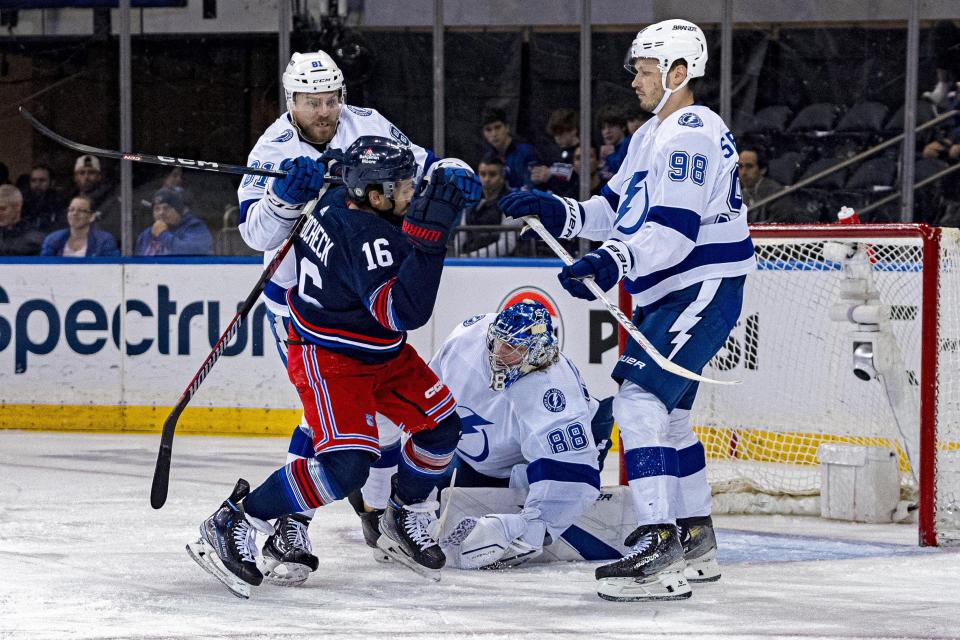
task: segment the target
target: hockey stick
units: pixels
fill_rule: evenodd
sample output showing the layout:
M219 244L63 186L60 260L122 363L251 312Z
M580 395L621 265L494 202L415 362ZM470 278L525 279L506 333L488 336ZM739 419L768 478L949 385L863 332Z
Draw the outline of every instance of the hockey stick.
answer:
M160 442L160 446L151 489L151 506L155 509L159 509L164 505L167 498L173 437L180 416L229 343L237 333L241 324L256 303L266 284L274 274L292 246L294 240L308 217L304 215L298 218L289 235L261 275L257 282L193 378L164 422Z
M271 177L282 177L286 175L285 171L271 170L253 167L171 157L136 153L128 153L98 148L70 140L56 133L41 123L27 110L22 105L19 109L22 116L35 128L44 135L64 146L80 152L109 158L177 167L223 173L246 175L255 175Z
M663 369L684 378L699 382L724 385L739 385L741 381L720 381L705 377L690 371L676 364L662 355L619 308L605 297L604 293L591 277L580 280L607 309L634 340L636 340L653 361ZM566 250L545 228L537 217L523 217L525 225L539 235L542 239L567 266L575 261Z

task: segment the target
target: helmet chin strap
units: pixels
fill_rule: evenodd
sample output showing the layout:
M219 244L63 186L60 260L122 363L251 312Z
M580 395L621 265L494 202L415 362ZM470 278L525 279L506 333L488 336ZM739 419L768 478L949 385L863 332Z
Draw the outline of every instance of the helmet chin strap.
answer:
M661 99L657 105L652 111L653 115L657 115L665 105L672 95L687 85L690 79L689 75L684 79L682 83L672 90L667 87L667 72L662 70L661 74L662 82L662 86L664 90L664 93Z

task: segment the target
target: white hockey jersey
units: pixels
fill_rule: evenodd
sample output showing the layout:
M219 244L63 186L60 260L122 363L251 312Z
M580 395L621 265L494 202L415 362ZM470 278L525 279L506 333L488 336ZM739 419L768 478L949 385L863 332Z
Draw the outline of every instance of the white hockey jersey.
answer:
M544 370L529 373L500 393L489 388L491 374L486 347L486 331L496 314L471 317L459 325L443 343L429 364L456 397L463 431L457 452L463 463L486 475L499 478L510 478L515 465L525 464L529 491L524 510L538 510L551 536L556 540L599 495L598 453L591 431L591 420L599 403L590 397L575 366L562 353L558 362Z
M755 270L754 248L749 236L746 211L740 191L737 153L732 135L720 117L707 107L694 105L681 109L662 120L654 116L633 134L624 162L599 195L582 204L584 209L583 227L577 235L596 240L616 239L625 243L631 255L631 266L625 276L625 289L635 295L635 302L642 306L655 302L669 293L708 279L743 275Z
M326 148L345 150L360 136L375 135L391 138L411 148L419 167L417 178L432 161L432 153L414 144L394 125L376 110L344 104L341 109L336 132L325 149L320 149L302 139L292 124L290 113L286 112L265 130L250 153L247 162L248 166L274 170L284 159L302 156L318 158ZM266 201L262 201L268 177L246 175L238 189L239 209L239 230L246 243L253 248L264 252L264 265L268 264L282 243L283 237L277 239L277 225L262 224L263 217L269 218ZM292 250L285 258L264 291L263 298L269 309L276 315L289 315L286 303L286 290L296 284L296 266Z

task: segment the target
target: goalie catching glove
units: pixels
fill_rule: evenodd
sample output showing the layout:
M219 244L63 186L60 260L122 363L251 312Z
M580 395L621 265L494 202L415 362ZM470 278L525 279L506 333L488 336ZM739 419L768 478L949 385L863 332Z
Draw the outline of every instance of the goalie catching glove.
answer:
M538 518L528 519L522 514L490 514L475 520L473 526L460 545L458 566L462 569L498 569L518 566L541 554L546 532L546 524ZM461 525L469 526L469 522L465 520Z
M456 224L464 205L463 193L456 183L456 175L448 169L440 168L435 171L422 195L414 199L405 215L402 229L416 248L426 253L442 254L446 252L448 239L453 228Z
M584 212L582 206L575 200L571 198L563 198L547 192L535 190L529 191L513 191L502 197L499 202L500 208L507 217L518 219L529 216L537 217L549 233L556 238L567 239L577 236L583 227Z

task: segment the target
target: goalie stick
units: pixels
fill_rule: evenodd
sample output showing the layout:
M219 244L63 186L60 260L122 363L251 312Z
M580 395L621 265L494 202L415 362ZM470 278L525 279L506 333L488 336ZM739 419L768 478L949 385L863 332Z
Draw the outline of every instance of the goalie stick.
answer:
M166 166L208 171L220 173L274 177L284 177L287 172L246 166L146 154L132 152L128 153L98 148L70 140L53 131L38 121L28 110L21 106L19 110L21 115L36 129L42 134L64 146L80 152L103 157L162 165Z
M608 310L633 339L637 341L654 362L666 371L687 379L699 382L724 385L739 385L741 381L721 381L705 377L690 371L664 357L650 342L621 310L621 309L605 297L604 293L592 278L583 278L582 282ZM566 265L572 264L574 260L566 250L545 228L537 217L523 217L525 225L539 235L543 240Z
M160 446L151 488L151 506L155 509L160 509L165 503L167 497L173 437L180 416L198 389L239 329L240 325L256 303L266 284L271 278L292 246L295 238L307 219L305 215L299 217L281 247L263 272L255 285L193 378L164 422L160 442Z

